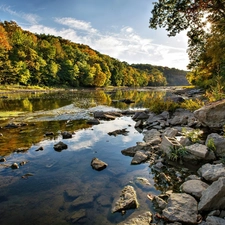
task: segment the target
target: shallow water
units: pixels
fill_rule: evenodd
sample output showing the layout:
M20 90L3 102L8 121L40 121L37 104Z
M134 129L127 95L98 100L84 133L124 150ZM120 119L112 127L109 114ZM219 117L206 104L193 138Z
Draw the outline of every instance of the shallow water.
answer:
M7 162L0 162L0 225L6 225L17 223L25 225L54 224L86 224L95 225L116 224L134 215L138 215L147 210L154 212L152 204L147 198L147 193L159 194L163 189L161 184L156 182L156 172L149 167L149 163L138 165L130 165L132 158L121 154L121 150L133 146L143 139L143 134L138 132L134 127L135 123L130 116L118 118L112 121L101 121L101 124L94 126L87 125L85 120L80 120L80 113L86 118L92 117L92 112L99 109L110 110L134 109L146 107L150 93L143 94L138 92L130 93L123 92L117 93L96 93L66 93L57 95L53 93L32 95L11 96L1 101L1 111L26 111L29 115L24 115L14 118L2 119L2 126L1 131L3 135L0 145L1 149L1 156L5 156ZM125 215L111 212L113 202L118 198L122 189L129 184L134 186L140 206L137 210L127 210ZM94 171L90 164L95 156L109 165L102 171ZM4 125L13 121L27 121L28 125L18 129L5 129ZM135 104L128 105L117 102L112 104L112 99L128 98L136 99ZM68 149L58 152L52 146L61 140L68 145ZM125 128L130 132L126 135L109 136L108 132ZM62 139L60 132L66 130L75 132L71 139ZM137 181L137 177L147 178L151 184L150 186L143 186ZM6 166L15 163L27 162L16 170ZM24 152L15 152L16 148L28 145L28 150ZM43 136L46 131L53 131L54 136ZM44 147L42 151L36 151L40 146ZM76 220L77 214L83 215Z

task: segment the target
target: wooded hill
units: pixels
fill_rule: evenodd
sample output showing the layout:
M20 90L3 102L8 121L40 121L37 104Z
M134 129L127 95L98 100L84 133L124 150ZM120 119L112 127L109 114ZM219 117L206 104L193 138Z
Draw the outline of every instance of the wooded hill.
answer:
M187 72L173 68L171 69L166 67L154 66L146 64L137 64L129 65L128 63L120 61L107 55L102 54L86 45L74 43L59 37L43 34L35 34L24 30L12 21L8 21L0 22L0 84L14 84L29 85L71 87L101 87L110 85L115 86L145 86L178 85L186 85L187 81L185 77Z

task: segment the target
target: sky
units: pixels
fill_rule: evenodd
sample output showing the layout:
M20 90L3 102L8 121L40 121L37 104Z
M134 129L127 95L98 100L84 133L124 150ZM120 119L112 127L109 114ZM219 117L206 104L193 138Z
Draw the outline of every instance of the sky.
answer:
M135 63L141 63L162 66L172 67L185 70L189 62L187 52L187 38L184 32L175 37L168 37L165 29L149 29L149 21L153 7L154 0L18 0L0 0L0 21L15 21L21 28L38 34L42 33L60 36L73 42L89 45L93 49L117 59L121 61L125 61L130 64Z

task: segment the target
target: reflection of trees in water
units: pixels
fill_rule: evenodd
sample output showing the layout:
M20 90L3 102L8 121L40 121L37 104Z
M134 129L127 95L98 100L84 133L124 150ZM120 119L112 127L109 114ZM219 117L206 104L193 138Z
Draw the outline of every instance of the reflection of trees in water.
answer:
M190 175L191 173L187 168L177 167L178 168L172 167L168 167L167 165L167 167L161 170L158 170L151 168L151 171L154 175L154 185L157 190L159 190L164 193L169 190L173 190L175 192L180 192L180 185L184 182L186 177Z
M0 149L0 155L6 155L11 153L17 149L23 147L27 147L29 148L34 144L38 143L44 139L49 139L49 140L57 138L60 134L60 131L71 131L71 132L90 127L90 125L87 125L85 120L76 120L74 121L51 121L37 122L29 124L26 126L14 129L1 129L0 133L1 132L4 136L1 138ZM54 135L46 136L45 135L46 132L53 132Z

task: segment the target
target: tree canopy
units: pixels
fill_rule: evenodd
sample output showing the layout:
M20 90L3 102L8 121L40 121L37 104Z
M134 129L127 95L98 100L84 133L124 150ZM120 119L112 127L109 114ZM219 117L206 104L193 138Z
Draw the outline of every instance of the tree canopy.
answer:
M156 3L155 1L150 20L150 28L157 29L157 27L164 28L168 31L168 36L174 36L186 29L188 38L188 51L190 62L188 66L191 71L187 77L190 82L197 85L206 87L207 88L215 82L217 76L222 77L222 80L225 80L225 17L225 0L160 0Z
M57 36L42 34L35 34L24 30L12 21L8 22L0 22L0 85L11 84L29 85L71 87L102 87L110 85L117 86L141 86L152 85L156 86L161 85L166 85L167 81L162 71L158 71L152 66L151 70L144 70L140 67L136 67L120 61L109 56L102 54L86 45L75 43Z

